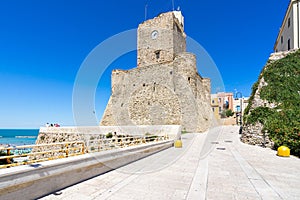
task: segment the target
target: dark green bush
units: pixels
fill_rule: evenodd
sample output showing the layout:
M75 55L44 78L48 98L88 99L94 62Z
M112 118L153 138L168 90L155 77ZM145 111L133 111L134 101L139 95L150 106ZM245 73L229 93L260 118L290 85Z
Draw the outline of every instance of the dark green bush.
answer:
M230 109L226 110L225 113L226 117L230 117L234 115L234 112Z
M113 136L114 135L110 132L106 134L106 138L112 138Z
M252 110L250 110L259 81L253 85L251 96L249 100L249 104L245 111L245 115L244 122L247 124L253 124L260 121L264 126L264 130L267 130L272 141L275 143L274 148L276 148L282 145L288 146L291 150L291 154L300 156L300 50L295 53L291 54L280 60L272 62L269 62L260 75L260 80L262 76L267 83L267 85L261 88L260 94L260 98L269 103L273 103L274 108L262 107L258 107Z

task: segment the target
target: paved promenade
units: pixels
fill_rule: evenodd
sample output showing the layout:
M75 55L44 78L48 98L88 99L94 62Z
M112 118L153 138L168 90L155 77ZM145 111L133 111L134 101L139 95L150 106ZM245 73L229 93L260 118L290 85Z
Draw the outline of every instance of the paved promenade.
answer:
M158 199L162 200L169 199L201 199L214 199L218 200L231 199L265 199L269 200L278 199L300 199L300 159L294 157L284 158L276 156L276 151L243 144L239 141L238 126L223 126L211 130L207 133L201 134L185 134L182 136L183 146L181 149L171 148L120 168L67 188L47 196L41 199L47 200L58 199L70 200L89 199L131 199L135 200L146 199Z

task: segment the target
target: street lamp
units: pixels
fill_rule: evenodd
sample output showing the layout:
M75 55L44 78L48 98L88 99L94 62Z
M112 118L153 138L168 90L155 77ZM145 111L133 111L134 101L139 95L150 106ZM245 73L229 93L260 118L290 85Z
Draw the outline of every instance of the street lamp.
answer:
M242 93L241 92L237 92L235 96L235 100L238 100L238 93L240 96L240 114L239 112L240 116L238 117L240 117L239 122L240 125L242 125L242 103L243 105L242 98Z

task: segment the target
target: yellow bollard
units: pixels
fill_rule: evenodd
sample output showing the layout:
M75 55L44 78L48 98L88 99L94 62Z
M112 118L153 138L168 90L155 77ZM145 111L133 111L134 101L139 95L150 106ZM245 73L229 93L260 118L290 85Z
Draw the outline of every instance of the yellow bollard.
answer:
M290 155L290 149L288 147L284 146L280 146L277 151L277 155L283 157L289 157Z
M175 140L174 145L175 148L182 148L182 141L180 140Z

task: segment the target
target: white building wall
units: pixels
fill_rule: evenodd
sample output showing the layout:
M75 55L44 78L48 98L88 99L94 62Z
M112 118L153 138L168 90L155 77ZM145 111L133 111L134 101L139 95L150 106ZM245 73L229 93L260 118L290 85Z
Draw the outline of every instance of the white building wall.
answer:
M295 1L297 2L293 4L293 33L294 38L293 39L293 49L299 48L299 23L300 11L299 13L300 9L300 3L299 1Z
M233 110L234 112L238 112L241 110L237 110L237 106L239 106L240 108L241 104L241 98L237 98L239 99L233 99ZM242 100L242 112L244 115L244 111L248 105L248 101L249 97L243 97Z
M294 25L293 12L294 14L293 9L291 9L284 23L283 24L282 31L278 38L276 51L284 51L288 50L288 40L290 40L290 47L291 49L294 48L293 30ZM290 26L287 25L289 24L288 22L290 18Z
M299 7L300 3L299 0L291 0L289 7L286 14L276 41L275 47L274 48L275 52L291 50L289 49L295 49L299 48L299 27L300 5Z

